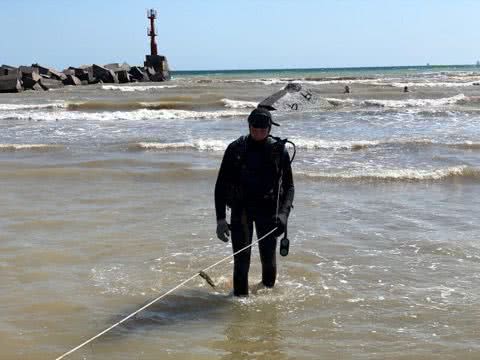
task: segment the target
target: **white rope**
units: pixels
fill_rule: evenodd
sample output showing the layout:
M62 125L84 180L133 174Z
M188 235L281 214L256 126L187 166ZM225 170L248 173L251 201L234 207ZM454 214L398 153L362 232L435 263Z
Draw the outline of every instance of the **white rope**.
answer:
M276 227L269 232L263 236L259 239L255 241L234 253L195 274L182 282L162 295L149 302L149 303L127 316L111 326L94 336L69 351L58 357L54 360L60 360L78 350L94 340L98 338L111 330L150 306L161 299L173 292L187 283L196 277L200 275L200 273L208 270L214 267L231 258L237 254L249 248L258 243L265 238L273 233L278 228Z

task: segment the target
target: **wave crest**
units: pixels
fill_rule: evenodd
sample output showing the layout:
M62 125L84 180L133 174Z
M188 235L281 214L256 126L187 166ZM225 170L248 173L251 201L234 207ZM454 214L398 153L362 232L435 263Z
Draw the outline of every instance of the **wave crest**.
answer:
M147 91L153 91L161 89L170 88L175 88L179 86L175 85L153 85L143 86L137 85L139 86L131 85L102 85L100 89L114 91L129 92L133 92L138 91L142 92Z
M63 145L49 144L0 144L0 152L3 151L27 151L31 150L38 151L45 151L62 149L64 147Z
M437 181L457 178L472 179L476 180L480 179L480 169L466 166L458 166L439 169L426 170L422 169L384 169L376 171L361 172L361 171L333 173L312 172L302 171L297 172L295 174L308 179L329 180L352 181Z
M161 110L139 109L140 110L128 111L98 112L67 111L49 112L30 111L24 112L0 113L0 120L13 119L17 119L35 121L56 121L60 120L101 121L135 121L158 120L178 120L201 119L215 119L242 116L248 114L244 111L238 110L208 111L199 111L173 110L165 109Z
M67 104L64 102L55 102L57 103L37 104L0 104L0 111L3 110L7 111L24 110L46 109L63 109L67 107Z
M232 100L225 98L221 100L226 108L231 108L235 109L242 108L242 109L249 108L256 108L258 103L256 102L248 101Z
M153 142L141 142L129 144L128 148L131 150L158 150L162 151L175 150L180 150L184 149L186 150L209 151L221 151L225 150L228 144L226 142L219 140L197 140L190 142L163 143Z
M347 106L370 107L393 108L429 107L435 107L459 104L464 104L468 102L475 101L467 97L463 94L459 94L451 97L435 99L417 99L395 100L390 100L370 99L364 100L329 98L324 98L330 105L337 106Z

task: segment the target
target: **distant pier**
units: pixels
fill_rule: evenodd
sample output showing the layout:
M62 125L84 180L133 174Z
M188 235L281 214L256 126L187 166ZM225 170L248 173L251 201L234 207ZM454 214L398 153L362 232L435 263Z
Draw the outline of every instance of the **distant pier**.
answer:
M162 82L170 80L170 71L167 59L165 56L158 54L156 39L155 21L157 14L155 10L152 9L147 11L147 17L150 21L150 25L147 34L150 38L150 46L151 50L150 55L146 55L146 59L143 66L131 66L126 63L121 64L117 63L102 65L93 64L76 67L71 66L61 72L49 67L36 64L29 66L21 66L17 67L6 65L0 66L0 93L14 93L29 90L43 91L62 87L66 85L76 86L102 83Z

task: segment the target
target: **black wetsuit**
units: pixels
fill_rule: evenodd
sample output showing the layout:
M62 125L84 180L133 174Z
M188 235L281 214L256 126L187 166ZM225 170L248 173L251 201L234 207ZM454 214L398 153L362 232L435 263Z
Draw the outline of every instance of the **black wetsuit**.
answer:
M272 230L276 226L275 217L277 209L277 198L280 182L279 213L284 213L288 216L294 197L294 187L289 155L284 145L270 138L261 143L256 142L248 136L244 136L231 143L225 152L219 172L215 188L215 203L217 220L226 219L226 206L231 207L231 235L233 251L237 251L252 243L253 223L255 223L257 238L261 237ZM276 279L276 237L271 235L259 242L260 255L262 266L262 283L268 287L273 287ZM251 247L234 256L234 292L235 296L248 295L248 274L250 265Z

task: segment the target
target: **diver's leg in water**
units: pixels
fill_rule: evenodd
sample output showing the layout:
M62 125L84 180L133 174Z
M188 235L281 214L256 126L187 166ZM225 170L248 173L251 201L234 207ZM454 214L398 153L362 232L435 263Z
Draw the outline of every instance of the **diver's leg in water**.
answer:
M231 235L233 252L237 252L246 246L250 245L252 241L253 223L248 219L245 210L238 213L232 210L231 225ZM251 247L234 256L234 271L233 275L234 293L235 296L248 296L248 276L250 264L251 252Z
M276 277L276 250L277 240L275 236L269 235L264 239L259 242L259 247L260 255L262 266L262 281L263 285L270 288L275 285ZM273 229L275 225L270 217L264 219L260 218L255 221L256 230L258 238L262 237Z

